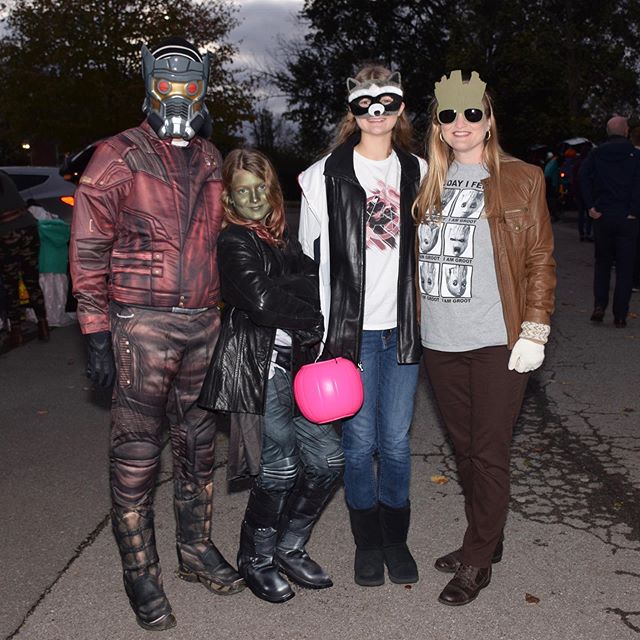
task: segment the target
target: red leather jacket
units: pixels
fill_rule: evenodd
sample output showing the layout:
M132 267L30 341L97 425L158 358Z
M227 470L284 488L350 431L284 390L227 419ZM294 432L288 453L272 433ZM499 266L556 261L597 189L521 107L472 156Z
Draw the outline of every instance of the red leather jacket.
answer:
M221 196L220 153L211 143L197 136L184 148L158 138L148 124L144 123L107 140L99 146L81 179L75 197L70 248L70 261L74 295L78 301L78 317L83 334L109 330L108 303L110 299L123 303L169 310L173 307L188 308L210 308L219 301L219 280L217 266L216 243L222 220Z

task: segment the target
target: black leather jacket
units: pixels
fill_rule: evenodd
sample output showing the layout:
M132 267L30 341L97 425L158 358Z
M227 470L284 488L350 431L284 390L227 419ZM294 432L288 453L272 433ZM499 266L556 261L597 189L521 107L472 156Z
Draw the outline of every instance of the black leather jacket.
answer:
M330 235L331 308L324 354L328 356L342 356L359 363L364 310L365 281L365 228L366 194L356 178L353 162L354 148L359 141L358 133L332 152L325 164L325 176ZM415 240L416 228L411 211L420 181L420 167L415 156L395 148L401 168L400 203L400 238L397 319L398 339L397 355L399 364L418 363L422 352L416 302L415 274L416 270Z
M318 342L322 335L322 316L319 310L317 272L317 263L304 255L297 240L288 237L284 248L271 246L246 227L231 224L221 232L218 242L218 264L221 283L221 292L224 303L221 332L197 403L202 407L216 411L264 414L265 391L277 327L292 334L292 372L315 358L315 349L300 345L302 332L316 333Z

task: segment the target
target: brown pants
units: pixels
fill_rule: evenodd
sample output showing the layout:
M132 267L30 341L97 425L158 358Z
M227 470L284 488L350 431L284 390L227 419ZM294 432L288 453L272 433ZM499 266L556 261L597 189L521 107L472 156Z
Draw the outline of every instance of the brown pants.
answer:
M519 414L529 374L522 374L508 370L509 351L505 345L462 352L445 352L426 349L424 355L427 372L434 391L439 409L453 443L458 472L464 495L467 526L463 542L463 563L477 567L489 567L494 550L501 538L508 511L510 451L513 427Z
M163 428L168 422L173 458L175 486L181 500L193 497L212 479L214 464L215 415L199 407L196 403L220 331L220 314L217 308L190 315L160 311L112 303L111 314L111 328L117 372L113 395L111 434L111 491L114 506L129 508L152 504L153 489L160 464Z

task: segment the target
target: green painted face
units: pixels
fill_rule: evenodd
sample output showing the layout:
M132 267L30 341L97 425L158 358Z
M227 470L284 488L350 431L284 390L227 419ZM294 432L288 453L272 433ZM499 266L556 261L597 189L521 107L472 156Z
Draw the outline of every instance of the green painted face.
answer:
M264 180L253 174L245 170L239 170L234 173L232 183L229 190L229 195L236 213L241 217L253 221L260 221L271 212L271 207L267 198L268 188Z

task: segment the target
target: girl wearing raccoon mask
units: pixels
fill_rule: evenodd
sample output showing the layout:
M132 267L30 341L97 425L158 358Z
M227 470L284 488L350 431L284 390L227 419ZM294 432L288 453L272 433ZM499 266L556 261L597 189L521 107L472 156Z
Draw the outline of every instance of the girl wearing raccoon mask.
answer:
M355 583L364 586L383 585L385 564L391 581L410 584L418 580L417 566L406 544L410 520L409 486L410 476L409 429L412 417L421 348L416 306L415 226L411 216L411 206L427 164L409 152L412 132L405 110L399 73L393 73L381 66L369 65L347 81L349 111L342 120L331 152L302 173L299 180L303 192L299 236L304 252L319 262L321 308L325 322L323 358L343 356L360 366L364 390L364 404L357 414L342 423L342 439L346 461L344 481L346 498L355 544Z
M464 494L467 525L461 547L436 559L434 568L454 575L439 596L441 604L456 606L469 604L491 580L491 566L502 558L504 529L509 501L509 453L513 426L518 416L529 373L542 364L554 304L555 270L552 233L545 198L544 177L539 169L506 155L498 143L495 115L484 85L476 72L464 78L459 69L436 83L428 143L429 169L415 202L414 213L421 238L437 223L445 241L427 253L420 252L419 261L437 271L440 281L422 294L421 333L426 368L446 427L454 446L459 477Z

